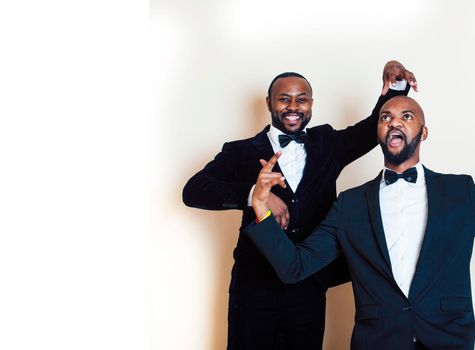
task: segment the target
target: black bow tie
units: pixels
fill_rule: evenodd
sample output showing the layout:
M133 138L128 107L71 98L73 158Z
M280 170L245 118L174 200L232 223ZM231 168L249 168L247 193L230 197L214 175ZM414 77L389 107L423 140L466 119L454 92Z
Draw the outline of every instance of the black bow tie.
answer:
M415 183L416 183L417 177L417 168L413 167L403 172L405 173L399 174L397 173L388 169L385 170L384 177L385 183L388 185L395 183L398 179L403 179L408 182Z
M281 147L284 148L292 141L294 141L298 143L303 143L306 135L304 131L299 131L298 133L290 135L284 134L282 134L278 136L279 142Z

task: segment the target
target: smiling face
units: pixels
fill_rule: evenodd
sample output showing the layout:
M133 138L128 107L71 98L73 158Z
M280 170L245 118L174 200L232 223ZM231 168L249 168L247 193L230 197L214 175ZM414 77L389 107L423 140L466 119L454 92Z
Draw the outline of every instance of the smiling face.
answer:
M425 123L423 111L417 102L411 98L404 96L397 96L385 103L381 109L379 116L377 135L384 154L386 167L401 173L419 162L419 155L420 141L427 139L427 130Z
M266 99L267 105L272 117L272 125L287 134L293 134L304 129L310 120L312 113L312 107L313 101L311 87L305 79L297 77L291 76L278 79L274 83L270 95Z

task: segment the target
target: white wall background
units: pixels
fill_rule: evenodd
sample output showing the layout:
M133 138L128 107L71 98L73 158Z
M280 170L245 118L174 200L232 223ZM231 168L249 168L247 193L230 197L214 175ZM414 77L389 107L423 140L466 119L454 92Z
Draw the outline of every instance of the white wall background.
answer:
M181 203L181 190L187 179L214 157L225 141L251 137L271 120L265 106L266 89L274 76L284 71L296 71L306 76L313 86L315 100L311 125L329 123L338 129L354 123L371 110L381 89L381 73L386 60L397 59L414 72L419 82L420 93L410 93L424 108L430 137L422 146L422 162L435 171L475 175L474 140L475 121L472 103L475 93L475 4L469 0L452 1L406 0L388 2L375 0L347 1L308 1L152 0L150 34L152 123L150 131L152 156L153 289L152 336L153 349L223 350L226 342L227 291L240 216L239 211L213 212L187 208ZM325 349L348 349L354 309L350 286L343 286L330 291ZM383 165L379 147L345 169L338 181L339 191L354 186L374 177Z
M225 141L252 136L270 120L263 101L269 81L281 71L294 70L306 75L315 89L315 106L312 124L329 123L339 128L357 121L371 109L380 90L381 69L388 59L397 58L416 73L422 92L413 95L425 108L430 134L422 149L424 163L436 171L475 174L473 127L475 7L470 0L447 1L293 1L166 0L150 2L133 0L85 0L78 2L25 0L0 3L0 235L0 348L11 350L41 349L56 350L143 350L147 349L222 350L225 344L227 291L239 217L239 212L207 212L183 207L180 196L183 183L217 153ZM329 317L326 339L326 350L346 349L351 328L353 304L348 285L329 292ZM340 191L373 177L383 161L377 149L343 171L339 181Z

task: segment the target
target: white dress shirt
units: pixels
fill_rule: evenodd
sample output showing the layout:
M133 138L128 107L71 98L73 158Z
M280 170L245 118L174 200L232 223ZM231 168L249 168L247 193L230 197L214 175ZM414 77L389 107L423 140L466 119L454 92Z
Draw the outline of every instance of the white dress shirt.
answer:
M303 143L299 143L292 141L284 148L281 147L278 139L279 135L284 135L284 133L275 127L271 125L267 135L274 151L274 154L279 151L283 151L278 161L279 166L291 189L295 192L302 178L304 169L306 162L307 153Z
M428 209L427 191L426 187L424 170L421 163L417 163L416 167L418 175L416 183L411 183L401 179L390 185L387 185L384 180L384 170L379 192L380 204L383 226L394 278L402 291L407 297L414 274L424 236L427 221Z
M284 148L281 147L278 139L279 135L283 135L284 133L275 127L271 125L267 134L274 152L282 151L282 154L279 159L278 163L284 177L292 190L295 192L302 178L306 162L307 154L303 143L299 143L292 141ZM251 189L248 198L248 206L252 206L252 195L255 185Z

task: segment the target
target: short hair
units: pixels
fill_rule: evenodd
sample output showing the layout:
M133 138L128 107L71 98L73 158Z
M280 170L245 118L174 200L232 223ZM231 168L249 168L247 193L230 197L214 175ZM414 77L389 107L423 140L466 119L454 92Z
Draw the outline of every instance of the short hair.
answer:
M272 81L269 86L268 91L268 95L269 99L271 96L273 86L276 81L283 78L292 77L297 77L305 80L308 84L312 93L313 93L311 85L305 77L298 73L294 72L285 72L276 76Z

